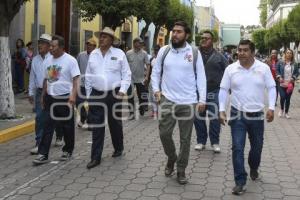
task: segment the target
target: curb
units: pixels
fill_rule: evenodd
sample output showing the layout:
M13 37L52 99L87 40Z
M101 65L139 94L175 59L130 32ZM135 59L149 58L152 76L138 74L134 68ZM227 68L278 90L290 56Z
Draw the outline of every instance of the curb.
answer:
M10 141L14 139L31 133L34 132L35 128L35 121L33 120L26 122L20 125L13 127L0 131L0 144L5 142Z

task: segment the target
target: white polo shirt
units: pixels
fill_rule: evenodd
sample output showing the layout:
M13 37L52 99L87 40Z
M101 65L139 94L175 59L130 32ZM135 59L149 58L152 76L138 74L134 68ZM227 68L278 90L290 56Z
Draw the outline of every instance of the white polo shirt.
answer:
M169 100L177 104L191 104L200 102L205 104L206 100L206 79L204 67L201 54L198 50L198 56L196 64L196 71L197 77L195 77L195 73L193 65L193 55L192 48L187 42L184 48L177 49L171 48L164 60L163 73L161 78L162 62L162 57L167 46L162 47L159 51L156 60L156 64L153 66L151 78L153 90L154 93L160 91L160 84L162 94ZM199 93L199 99L197 99L197 95L196 91L200 92Z
M227 95L224 97L224 90L228 95L229 88L231 91L231 105L238 110L245 112L257 112L263 110L265 105L265 89L268 89L268 91L272 91L269 96L269 109L274 110L275 106L275 99L273 94L275 90L275 82L272 76L269 66L255 59L254 64L248 69L242 67L238 61L228 66L225 70L220 86L221 90L219 96L219 100L220 112L225 110L226 103L226 99Z
M112 47L106 52L104 58L99 48L92 51L89 57L88 63L85 76L85 83L86 93L88 98L93 88L99 91L108 91L113 90L117 87L120 87L120 92L126 93L131 83L131 73L127 59L125 54L122 50Z

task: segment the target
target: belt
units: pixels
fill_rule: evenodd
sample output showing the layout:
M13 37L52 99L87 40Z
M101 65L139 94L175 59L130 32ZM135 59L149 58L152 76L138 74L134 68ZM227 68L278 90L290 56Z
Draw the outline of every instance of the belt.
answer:
M263 115L264 113L263 111L253 112L248 112L240 111L233 107L231 107L231 110L237 113L239 113L243 115L243 116L252 117L259 117Z
M112 90L100 91L94 88L92 88L92 90L99 94L112 93L113 91L118 92L120 89L120 87L118 87Z

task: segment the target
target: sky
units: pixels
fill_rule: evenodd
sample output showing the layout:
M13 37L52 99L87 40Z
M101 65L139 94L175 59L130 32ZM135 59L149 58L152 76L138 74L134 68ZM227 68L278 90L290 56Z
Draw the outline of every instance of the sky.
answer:
M258 11L259 0L211 0L213 6L215 10L215 14L221 22L228 23L237 23L243 25L259 25L259 9ZM196 5L203 6L209 6L210 4L210 0L196 0Z

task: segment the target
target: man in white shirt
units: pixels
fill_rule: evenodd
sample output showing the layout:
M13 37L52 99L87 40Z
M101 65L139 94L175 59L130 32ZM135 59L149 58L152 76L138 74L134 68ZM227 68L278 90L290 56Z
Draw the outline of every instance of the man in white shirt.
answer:
M97 33L96 36L99 37L99 48L94 50L90 55L85 76L85 84L86 92L89 104L88 121L88 126L92 133L91 161L87 165L88 169L95 167L100 164L102 155L105 135L105 115L107 115L110 132L114 151L111 157L116 157L121 156L124 149L123 140L123 130L121 118L122 98L126 93L131 81L131 73L125 53L121 50L112 46L113 43L116 38L112 29L105 27L102 31Z
M231 91L231 109L230 118L228 123L231 127L232 143L232 156L234 172L235 186L232 190L233 195L242 195L245 191L245 186L247 178L247 173L244 166L244 150L247 131L250 143L250 150L248 159L248 163L250 168L250 176L252 180L256 180L258 177L258 170L260 163L264 137L264 106L265 89L268 89L269 108L266 115L267 122L273 122L276 96L276 85L268 65L259 61L254 58L255 54L255 44L249 40L241 40L238 46L238 61L228 66L225 71L220 85L219 102L220 120L221 124L225 125L226 119L225 108L229 90Z
M79 110L80 115L80 122L78 123L78 127L81 127L86 124L85 123L87 118L87 112L84 106L85 99L86 95L85 88L85 75L88 61L90 53L95 49L97 45L96 41L92 38L91 38L87 40L86 45L86 51L81 52L77 57L78 64L80 69L81 76L80 81L80 92L78 92L78 97L76 103L76 107L81 110Z
M165 175L169 176L173 175L175 162L177 161L177 181L181 184L187 184L187 179L185 175L185 170L188 164L190 149L190 143L196 106L199 112L203 112L205 108L206 96L206 79L204 67L200 52L196 48L197 57L195 69L194 66L193 49L186 41L191 33L190 29L185 22L180 21L175 23L172 33L170 50L163 60L163 56L167 46L162 47L159 51L157 56L156 63L153 68L151 78L153 90L157 101L161 103L161 110L159 124L159 133L164 150L168 158L167 164L165 168ZM178 121L180 133L180 150L178 156L177 156L174 142L172 136L176 121ZM199 94L199 100L197 97L197 90Z
M52 38L50 35L46 34L42 34L38 41L38 50L39 54L34 57L32 61L30 75L28 92L29 94L29 101L32 105L34 102L36 115L35 118L35 130L36 136L35 138L36 142L36 146L29 152L32 154L37 154L38 152L38 146L40 142L41 138L43 134L44 120L41 103L41 98L44 78L45 72L43 65L44 60L48 58L50 55L49 51L50 43Z
M63 152L60 160L65 161L71 158L74 148L75 133L74 122L74 112L73 107L75 103L77 94L78 84L80 73L76 59L70 55L64 52L64 46L65 42L63 37L59 36L53 36L50 45L50 52L52 55L44 61L43 66L45 69L45 78L43 83L42 100L42 104L44 108L45 116L44 132L38 148L38 157L32 162L37 165L47 163L49 151L55 127L60 126L64 134L64 140L65 144L62 149Z

